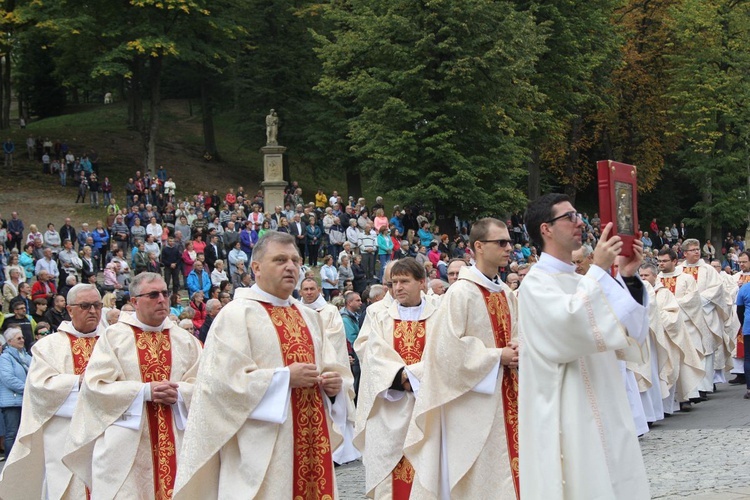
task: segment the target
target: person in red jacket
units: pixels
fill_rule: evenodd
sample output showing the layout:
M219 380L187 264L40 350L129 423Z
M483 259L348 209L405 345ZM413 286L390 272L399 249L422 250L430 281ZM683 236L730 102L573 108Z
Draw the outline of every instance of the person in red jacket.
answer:
M49 272L42 270L38 276L38 281L33 284L32 289L32 300L40 298L47 299L49 305L51 304L53 298L56 294L57 290L54 281L52 280Z

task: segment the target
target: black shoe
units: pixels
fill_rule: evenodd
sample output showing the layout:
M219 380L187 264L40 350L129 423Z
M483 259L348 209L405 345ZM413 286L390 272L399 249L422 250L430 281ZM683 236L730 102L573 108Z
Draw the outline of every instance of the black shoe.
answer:
M750 399L750 391L749 389L743 397L745 399Z
M682 402L684 403L680 403L680 411L685 412L689 412L692 410L690 402Z
M743 374L737 374L734 379L730 380L727 384L734 385L744 385L746 382L745 375Z

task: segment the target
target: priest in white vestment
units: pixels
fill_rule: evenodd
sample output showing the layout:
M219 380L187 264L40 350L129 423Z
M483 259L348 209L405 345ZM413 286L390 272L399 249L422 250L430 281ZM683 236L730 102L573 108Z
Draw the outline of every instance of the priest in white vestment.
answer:
M498 268L507 265L511 250L511 240L506 226L501 220L486 218L473 223L469 240L477 263L472 267L460 267L458 278L449 288L435 317L436 331L428 340L423 357L424 373L406 442L405 453L417 472L411 498L475 498L518 499L518 386L517 305L515 296L498 276Z
M135 277L130 286L130 298L135 307L135 313L121 314L118 323L107 328L97 341L85 372L78 402L70 426L70 433L62 461L91 490L93 498L151 499L167 499L172 497L182 435L202 347L195 337L168 320L170 292L160 274L145 272Z
M206 500L320 498L337 498L331 451L341 444L341 434L330 414L346 409L347 397L342 388L351 386L349 363L342 367L325 335L321 315L291 297L298 282L300 257L293 237L285 233L269 232L254 246L252 266L257 282L252 288L237 290L233 301L224 306L212 325L201 361L184 439L174 498Z
M711 266L701 259L700 243L695 239L686 239L682 246L685 255L685 259L682 266L682 272L691 276L695 279L702 300L702 304L707 326L712 335L709 347L711 353L706 355L706 379L701 390L708 393L713 392L713 384L718 382L725 383L726 379L724 373L730 361L735 339L729 339L725 332L724 324L729 318L731 313L724 286L719 276Z
M390 271L391 292L394 298L388 308L368 313L369 322L363 326L366 342L356 342L355 347L361 366L361 374L354 443L362 452L365 469L365 493L369 498L403 500L410 498L415 469L403 455L404 444L415 401L418 395L424 365L421 358L426 343L437 327L433 320L436 309L432 301L427 299L422 292L426 278L424 268L413 257L396 260Z
M650 498L647 476L618 364L618 355L627 360L646 339L648 331L647 296L637 273L642 256L642 241L635 239L631 257L619 257L619 274L614 278L607 273L622 249L623 243L619 236L610 236L612 224L606 224L594 253L593 264L585 276L577 275L570 255L581 246L583 221L565 194L548 194L530 203L525 218L531 239L542 246L542 255L526 276L519 292L519 329L520 337L519 394L520 491L523 499L617 499L638 500Z
M354 379L349 361L349 355L344 325L341 314L337 308L326 301L318 284L313 278L305 278L300 285L300 296L305 306L318 312L323 322L324 331L328 341L335 351L337 359L339 365L349 367L349 373L344 378L353 381L351 385L345 388L344 392L348 400L346 411L336 413L336 424L343 435L343 443L333 451L333 461L338 464L344 464L361 458L361 454L353 444L354 428L356 412L354 402L355 394L353 384Z
M57 331L42 338L32 346L33 356L26 382L21 423L16 441L0 476L0 498L67 499L86 499L85 486L63 464L61 460L72 416L77 400L82 377L97 338L104 330L100 324L102 305L100 293L94 285L78 284L67 293L67 308L72 321L62 321Z
M661 384L662 406L665 413L671 414L680 410L678 402L689 400L689 394L697 395L697 387L705 375L704 362L692 342L682 317L683 313L673 293L657 279L658 273L653 264L643 264L639 272L642 280L652 286L649 293L649 313L651 329L658 345L657 352L659 363L659 379Z

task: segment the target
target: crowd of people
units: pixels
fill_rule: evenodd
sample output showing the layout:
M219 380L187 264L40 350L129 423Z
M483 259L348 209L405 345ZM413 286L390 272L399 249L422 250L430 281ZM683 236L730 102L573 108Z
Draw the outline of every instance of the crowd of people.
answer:
M400 498L479 497L518 498L520 489L531 498L648 498L648 486L637 440L655 422L706 401L730 369L737 376L729 383L746 383L742 328L746 301L740 287L750 279L750 257L741 238L728 235L721 253L687 236L684 226L642 233L629 257L617 257L623 245L598 218L577 213L565 196L545 196L508 218L461 222L443 234L425 209L395 206L387 211L380 196L373 203L319 190L307 204L296 181L288 185L283 206L265 207L262 190L248 196L243 187L179 197L174 179L161 167L154 178L138 171L125 185L122 208L111 194L101 220L75 228L68 218L59 229L25 225L18 212L0 221L0 252L5 350L0 357L0 399L8 465L0 478L0 496L37 480L21 465L41 453L46 487L140 498L147 491L159 498L225 498L240 490L251 496L320 498L335 492L332 464L364 458L367 496ZM55 371L62 377L53 392L45 381ZM617 458L603 459L613 442L622 448ZM89 184L95 173L83 168L78 179ZM200 428L213 421L218 431L207 437ZM128 469L115 458L122 454L133 458ZM50 405L42 411L23 412L28 405ZM591 481L590 472L599 470L603 479ZM270 422L279 436L268 438ZM518 377L518 369L538 376ZM561 456L575 466L560 466ZM23 451L10 454L17 442Z

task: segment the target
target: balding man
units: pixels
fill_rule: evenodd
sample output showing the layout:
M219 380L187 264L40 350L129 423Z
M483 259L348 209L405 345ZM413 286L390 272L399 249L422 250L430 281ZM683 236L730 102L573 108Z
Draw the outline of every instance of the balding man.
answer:
M7 463L0 477L0 498L86 498L85 486L63 464L61 460L72 415L78 399L80 384L96 340L103 331L100 321L102 309L101 297L96 287L84 283L72 288L68 294L70 321L63 321L56 332L43 337L35 343L32 349L33 356L23 397L23 411L18 436Z
M208 333L210 329L214 319L220 311L223 305L219 299L209 299L206 303L206 317L204 322L199 331L199 340L205 344L207 337Z
M593 263L593 253L589 247L584 245L579 249L572 253L572 262L576 267L576 273L580 275L586 275L588 272L590 267Z
M428 285L428 293L439 299L439 297L445 294L446 290L446 283L439 279L431 279Z
M449 261L447 268L447 272L448 284L449 286L456 282L458 279L461 268L467 266L466 260L459 258L454 258Z

